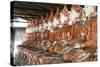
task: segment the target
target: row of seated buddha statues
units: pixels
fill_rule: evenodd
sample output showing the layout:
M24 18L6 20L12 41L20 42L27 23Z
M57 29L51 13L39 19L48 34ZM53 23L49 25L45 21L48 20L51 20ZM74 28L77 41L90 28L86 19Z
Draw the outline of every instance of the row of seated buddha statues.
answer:
M46 12L46 17L43 17L41 14L41 18L30 20L26 29L26 34L27 34L26 38L28 43L27 44L28 46L35 47L39 49L44 49L42 50L49 51L51 53L61 54L65 61L73 62L84 61L93 61L97 60L97 28L97 22L96 7L94 6L84 6L84 8L79 5L72 5L70 10L68 10L67 5L64 5L64 8L60 11L58 7L57 7L55 15L53 10L52 9L49 17L47 13Z

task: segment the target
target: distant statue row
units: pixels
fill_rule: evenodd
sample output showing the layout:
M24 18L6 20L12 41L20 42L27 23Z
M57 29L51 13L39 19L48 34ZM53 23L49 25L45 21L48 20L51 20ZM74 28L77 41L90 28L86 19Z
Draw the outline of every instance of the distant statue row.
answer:
M42 19L35 19L31 21L30 20L26 29L27 36L27 40L32 43L32 47L33 46L40 49L47 50L53 53L58 53L63 54L64 59L66 60L71 59L69 60L73 61L77 60L78 62L77 58L81 56L83 57L85 57L80 60L80 61L85 60L83 59L88 57L91 58L88 56L92 55L94 56L96 52L97 44L96 45L97 39L97 22L96 7L94 6L84 6L84 8L83 8L78 5L72 5L71 10L71 11L68 10L66 5L64 5L64 7L62 11L60 13L60 11L57 7L57 10L55 14L56 15L53 15L53 11L51 9L51 13L49 17L48 16L46 13L46 17L45 19L42 15L41 18ZM74 50L73 48L82 48L80 49ZM68 58L71 54L72 56L69 58ZM87 49L83 50L85 49L83 48L89 48ZM94 60L94 57L92 57L93 59L91 60ZM90 60L89 58L88 61ZM71 53L72 51L72 55ZM72 57L73 55L73 59Z
M93 36L92 33L93 31L96 32L96 23L95 23L97 19L96 20L96 7L94 6L86 6L83 8L78 5L72 5L71 10L71 11L68 10L66 5L64 5L64 7L62 11L60 13L60 11L57 7L57 10L54 16L53 17L53 12L51 9L51 14L48 18L48 15L46 15L46 18L43 18L43 16L41 16L41 19L35 19L31 21L30 20L26 29L27 37L28 41L29 39L32 40L41 40L45 39L50 36L51 39L51 41L53 37L54 38L53 34L56 33L55 39L67 38L70 39L72 38L77 39L78 35L81 34L79 35L83 37L86 33L87 35L87 39L92 38L91 36ZM91 24L95 25L92 27ZM93 30L91 29L90 28L93 28ZM94 16L95 18L93 18ZM57 35L58 33L58 37ZM49 35L53 35L51 36ZM93 22L90 22L91 21ZM95 26L95 29L94 27ZM69 37L70 36L72 37Z
M61 12L60 11L57 7L57 10L55 14L56 15L53 15L53 11L51 9L51 14L48 18L48 16L46 13L46 17L45 19L42 15L41 18L42 19L35 19L31 21L29 21L28 28L27 26L26 33L39 32L43 32L45 30L51 30L49 31L53 32L53 28L56 27L60 27L60 28L65 24L66 24L70 25L75 24L76 21L80 21L80 22L84 23L89 19L86 19L92 16L96 16L96 7L92 6L86 6L83 8L78 5L75 5L71 7L71 11L68 10L66 4Z

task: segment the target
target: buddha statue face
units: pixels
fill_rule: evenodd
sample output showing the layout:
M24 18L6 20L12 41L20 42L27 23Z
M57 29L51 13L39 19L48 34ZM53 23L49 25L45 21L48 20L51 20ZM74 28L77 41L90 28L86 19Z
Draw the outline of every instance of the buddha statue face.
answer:
M37 33L39 30L39 25L37 25L36 27Z
M40 32L42 28L42 24L39 24L39 30Z
M43 28L44 30L48 30L49 25L48 22L44 22L43 24Z
M48 28L52 33L54 29L54 27L53 22L50 22L49 20L48 24Z
M45 26L46 26L45 29L48 30L48 23L46 23Z
M57 20L54 16L54 20L53 23L54 27L59 27L60 23L60 20Z
M59 14L61 15L60 19L62 26L67 20L68 22L68 16L64 16L63 14Z
M48 20L48 31L49 29L52 33L54 27L53 22L54 16L53 15L53 11L51 9L51 13Z
M60 20L62 25L67 21L68 21L69 16L69 12L66 5L64 5L64 7L60 14Z
M32 33L34 33L34 20L30 21L32 22L32 27L31 25Z
M79 15L79 13L78 13L73 9L71 9L70 17L71 21L75 23L76 19Z
M43 29L46 30L47 25L45 21L43 24Z
M50 21L48 21L48 25L46 26L48 26L48 30L50 30Z
M34 25L32 28L32 32L34 33Z
M55 15L53 19L53 26L55 27L59 27L60 23L60 12L58 7L55 14Z
M34 32L36 32L36 27L34 25Z
M88 15L90 17L91 16L95 16L96 14L96 7L94 6L85 6L83 9L87 17Z
M82 10L80 6L78 5L73 5L71 8L70 15L70 19L74 24L76 21L80 21L80 17L82 12L81 10Z
M26 33L30 33L30 20L29 22L26 29Z

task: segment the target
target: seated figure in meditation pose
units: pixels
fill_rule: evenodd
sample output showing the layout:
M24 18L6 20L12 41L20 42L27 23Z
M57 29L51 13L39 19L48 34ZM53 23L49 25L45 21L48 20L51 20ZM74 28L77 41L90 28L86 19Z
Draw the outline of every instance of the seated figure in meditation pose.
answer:
M54 52L57 53L58 53L67 46L67 40L68 36L67 38L68 30L69 29L68 26L69 16L69 12L66 5L64 5L64 7L62 11L61 12L60 14L59 12L54 16L59 16L55 18L59 19L59 24L55 27L58 27L56 33L55 38L56 36L56 39L58 42L54 49ZM57 36L57 34L58 34L58 35Z
M81 43L76 45L77 46L79 47L77 48L84 48L82 49L74 49L74 52L72 52L73 50L70 51L70 52L63 54L63 58L67 61L75 62L78 61L95 61L96 59L96 52L97 44L96 46L97 39L96 35L97 37L97 31L96 26L97 28L97 23L96 10L94 6L85 6L84 9L85 9L87 18L88 18L85 24L84 23L84 27L81 29L84 30L84 35L85 33L84 38L85 36L85 41Z
M96 11L96 7L94 6L86 6L85 5L84 10L86 13L87 19L88 17L87 21L85 25L85 29L86 35L85 34L86 38L86 40L83 44L82 42L83 47L87 48L89 49L85 49L92 54L96 53L97 43L97 20Z
M72 22L71 31L70 29L71 37L70 41L67 43L72 46L73 44L74 46L74 43L80 40L79 35L80 35L81 25L81 21L80 20L82 16L82 8L78 5L72 5L71 9L70 18L70 22Z

